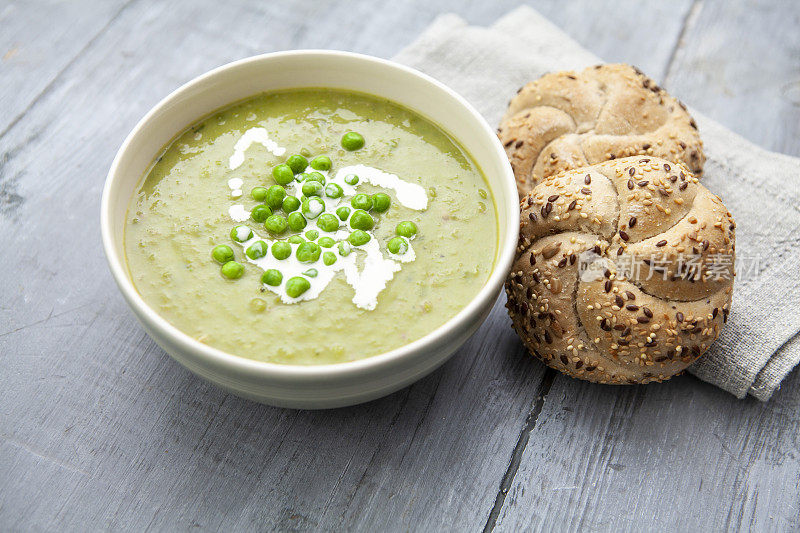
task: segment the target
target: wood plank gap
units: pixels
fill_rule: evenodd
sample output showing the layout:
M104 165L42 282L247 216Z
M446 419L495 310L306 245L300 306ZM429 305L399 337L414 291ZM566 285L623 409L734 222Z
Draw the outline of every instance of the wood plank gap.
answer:
M696 21L702 6L702 0L694 0L687 12L685 16L679 33L671 51L661 81L661 85L666 87L669 76L672 74L672 69L676 59L678 52L682 45L685 36L688 30Z
M132 3L137 0L127 0L107 22L78 52L78 53L67 62L62 69L58 71L48 84L40 91L18 115L14 117L0 134L0 140L20 122L24 116L34 108L38 103L44 97L55 87L57 82L65 72L69 70L85 52L91 48L94 44Z
M523 454L528 443L530 434L535 427L538 417L542 411L546 398L558 373L553 369L547 368L540 383L533 408L529 414L519 436L518 440L513 451L509 465L502 479L498 493L493 507L483 530L484 533L491 533L494 529L508 492L512 485L522 459Z

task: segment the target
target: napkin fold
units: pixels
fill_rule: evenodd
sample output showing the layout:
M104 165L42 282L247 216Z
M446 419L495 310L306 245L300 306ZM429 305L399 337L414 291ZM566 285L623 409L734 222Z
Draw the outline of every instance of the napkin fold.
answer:
M737 274L730 317L718 340L705 355L688 369L692 374L741 398L749 394L763 401L768 400L800 359L800 283L796 277L800 258L800 159L763 150L691 108L705 146L707 159L702 183L721 198L736 219ZM395 58L446 83L472 103L491 125L497 126L509 100L520 86L548 72L581 68L602 62L530 7L521 7L511 12L487 28L470 26L462 18L451 14L440 16L410 45Z

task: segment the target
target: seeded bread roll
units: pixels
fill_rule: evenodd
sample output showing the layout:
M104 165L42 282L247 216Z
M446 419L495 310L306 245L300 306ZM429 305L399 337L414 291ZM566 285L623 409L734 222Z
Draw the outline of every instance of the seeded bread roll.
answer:
M684 370L715 341L729 314L734 276L735 222L719 198L702 186L683 164L650 157L629 157L565 172L546 178L522 200L520 239L516 258L506 284L507 306L514 328L530 351L548 365L571 376L595 382L617 384L662 381Z
M498 130L498 136L505 147L517 180L520 199L542 180L563 170L577 168L637 154L661 157L673 162L683 162L698 177L702 174L705 157L696 124L683 104L668 94L640 71L625 64L607 64L588 68L579 73L569 71L548 74L522 87L511 101Z

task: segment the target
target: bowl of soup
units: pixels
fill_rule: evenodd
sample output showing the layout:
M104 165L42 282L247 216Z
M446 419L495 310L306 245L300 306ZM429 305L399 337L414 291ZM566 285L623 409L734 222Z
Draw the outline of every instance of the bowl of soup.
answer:
M329 408L359 403L391 393L428 374L443 363L478 329L496 300L511 264L518 237L518 201L513 173L494 131L464 99L438 81L407 67L373 57L337 51L288 51L252 57L220 67L189 82L162 100L137 125L121 146L107 177L101 204L102 239L110 268L120 290L144 329L167 353L192 372L240 396L280 407Z

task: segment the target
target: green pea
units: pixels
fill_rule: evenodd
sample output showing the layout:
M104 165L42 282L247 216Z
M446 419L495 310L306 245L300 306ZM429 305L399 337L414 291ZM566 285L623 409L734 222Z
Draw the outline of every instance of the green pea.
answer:
M337 246L338 250L340 256L345 257L349 255L353 251L350 242L346 241L340 241Z
M301 209L304 215L309 219L313 219L320 215L325 209L325 204L321 199L316 197L312 197L307 199L303 201Z
M298 174L304 171L308 167L308 162L306 158L299 154L296 154L291 156L287 159L286 163L290 168L294 174Z
M286 241L292 244L299 244L305 242L305 240L302 236L298 235L291 235Z
M325 188L325 193L327 197L334 198L339 198L343 195L343 191L341 187L337 184L333 183L329 183Z
M310 283L307 279L300 277L291 277L286 283L286 289L287 295L293 298L297 298L307 291L310 287Z
M350 208L345 206L342 206L338 208L337 207L336 212L337 216L343 221L347 219L350 215L351 210Z
M310 165L313 169L326 171L331 169L332 164L330 158L327 156L321 155L313 159L310 163Z
M299 212L295 211L288 215L287 221L289 228L293 231L300 231L306 227L307 223L306 218Z
M263 202L266 197L267 188L258 186L260 187L254 187L251 191L251 196L254 200L259 202Z
M344 177L345 184L346 183L350 185L355 185L359 182L359 178L357 175L353 174L349 174Z
M294 180L294 174L291 168L286 164L279 164L273 168L272 173L274 180L280 185L286 185Z
M262 274L261 281L265 284L271 286L277 286L281 284L283 277L282 273L275 269L268 269Z
M267 254L268 250L268 245L262 240L258 240L246 249L245 253L250 259L254 260L259 259L263 257Z
M394 237L388 242L387 247L390 252L394 254L403 255L408 251L408 242L402 237Z
M327 266L329 266L335 263L337 259L335 254L333 252L327 251L323 253L323 263Z
M231 229L230 235L231 239L237 242L244 242L252 238L253 234L252 230L248 226L244 225L238 225Z
M280 241L276 242L272 245L272 253L275 258L279 260L283 260L287 258L291 255L292 249L291 245L287 242Z
M294 196L288 195L283 198L282 204L282 208L285 213L290 213L296 211L300 208L301 203L299 199Z
M277 185L273 185L268 189L265 203L272 208L275 209L281 208L283 200L286 195L286 192L283 186Z
M274 214L267 218L264 224L265 228L272 234L278 234L282 233L287 229L288 223L286 218L281 215L276 215Z
M311 152L309 149L304 147L299 152L301 155L307 158L310 157L311 153Z
M410 221L403 221L397 225L396 230L396 235L408 238L410 238L417 234L418 229L415 223Z
M272 210L266 205L258 205L253 208L250 215L252 219L256 222L261 223L265 222L268 217L272 215Z
M339 220L333 214L327 213L323 213L317 220L317 226L324 231L328 232L332 232L336 231L339 227Z
M318 245L324 248L330 248L334 246L335 242L333 238L327 236L323 236L325 237L320 238L317 242Z
M223 264L233 260L235 256L233 250L229 246L225 245L219 245L214 247L212 251L212 258L219 263Z
M314 172L308 173L305 178L304 181L315 181L320 183L324 185L326 181L325 177L319 172Z
M368 211L373 208L373 203L371 198L367 195L362 193L354 196L351 200L351 204L353 208Z
M322 184L316 181L305 181L302 186L302 191L303 195L307 197L318 196L322 196L323 188Z
M349 235L348 240L353 246L361 246L369 242L371 238L369 234L364 231L360 230L355 230Z
M306 237L310 240L316 240L319 236L319 232L316 230L311 229L313 230L310 230L305 233Z
M266 303L263 299L257 298L252 298L249 303L250 309L254 312L258 313L263 312L266 308Z
M355 132L348 132L343 135L341 142L341 146L346 150L350 151L354 151L359 149L363 147L365 143L363 136Z
M302 273L302 274L308 277L315 278L318 274L318 270L314 268L311 268Z
M350 224L351 228L358 230L371 230L374 226L374 220L367 212L360 209L356 209L353 213L350 218Z
M305 263L312 263L318 260L320 256L321 250L319 246L312 242L305 242L299 245L295 253L296 256L299 261Z
M373 210L379 213L382 213L388 210L391 204L391 199L387 194L383 193L377 193L372 196Z
M241 277L244 273L244 269L243 265L235 261L229 261L221 266L221 272L223 276L229 279L237 279Z

